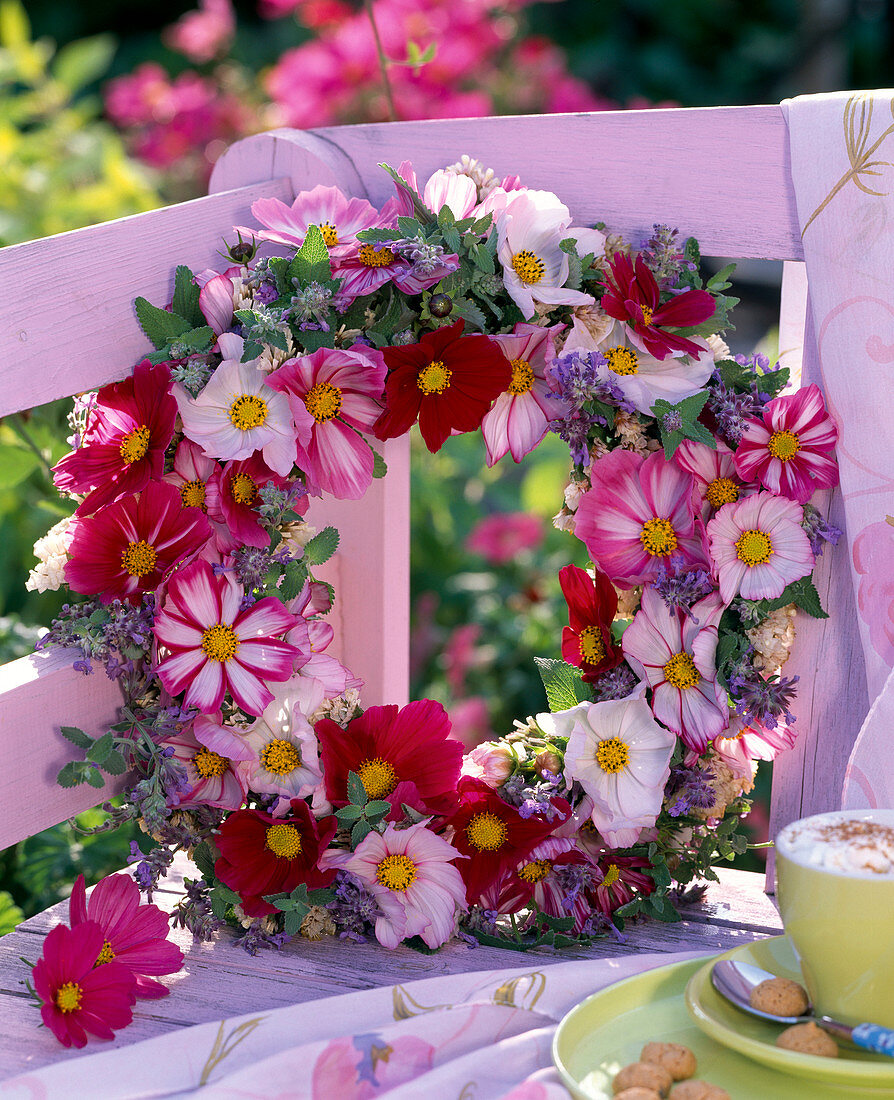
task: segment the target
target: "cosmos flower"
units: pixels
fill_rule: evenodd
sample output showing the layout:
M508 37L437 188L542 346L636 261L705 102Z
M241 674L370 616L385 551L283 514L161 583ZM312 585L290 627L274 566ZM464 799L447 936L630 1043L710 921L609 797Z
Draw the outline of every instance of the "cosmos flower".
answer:
M716 440L716 448L712 449L703 443L684 438L676 448L672 460L695 479L695 485L701 499L701 516L705 523L725 504L735 502L756 491L756 486L745 483L737 470L734 453L720 440Z
M223 553L230 553L242 546L269 547L270 537L263 525L257 508L263 502L259 490L268 484L287 491L290 483L272 471L257 452L246 459L230 461L222 468L218 466L205 485L205 502L209 518L213 524L218 547ZM302 505L306 511L307 503L306 496ZM294 510L301 512L299 501Z
M611 632L611 625L618 608L618 598L614 588L605 576L597 570L592 577L584 570L570 564L559 571L560 585L569 609L569 626L562 630L562 656L565 661L582 669L584 680L589 682L618 665L624 659L621 649L614 643Z
M264 228L256 234L260 239L300 249L311 224L319 227L332 259L338 261L357 252L360 246L356 233L378 224L380 214L366 199L348 198L336 187L317 184L312 190L300 192L289 206L277 198L260 198L252 204L251 213Z
M179 490L183 507L199 507L203 512L207 511L206 499L207 483L212 476L219 468L217 462L207 457L197 444L184 437L178 445L174 457L172 471L164 476L164 480Z
M240 766L240 771L249 789L259 794L276 794L288 799L311 796L322 781L317 741L314 731L301 710L301 695L291 690L292 682L286 682L279 689L259 720L241 736L250 754Z
M254 755L231 728L219 726L220 714L215 722L207 716L199 716L193 724L166 738L161 745L173 747L173 758L185 767L189 792L176 796L176 804L181 807L208 805L230 810L239 809L245 800L247 788L237 762Z

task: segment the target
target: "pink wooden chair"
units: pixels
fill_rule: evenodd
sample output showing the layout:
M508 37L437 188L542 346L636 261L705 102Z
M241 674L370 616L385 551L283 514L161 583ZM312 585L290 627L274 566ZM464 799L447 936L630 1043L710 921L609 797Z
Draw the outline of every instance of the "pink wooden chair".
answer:
M577 225L600 220L635 240L659 221L698 237L704 255L797 261L803 258L790 173L786 125L778 105L367 125L302 132L281 129L236 143L216 164L208 197L1 251L0 282L7 290L0 301L0 416L123 378L148 347L133 314L132 299L138 293L157 303L169 300L175 264L187 263L195 270L219 264L220 239L235 224L251 224L250 203L265 195L289 202L297 192L323 182L381 204L392 186L377 164L411 159L422 177L467 152L502 173L520 173L528 185L556 191L573 211ZM336 628L342 660L366 680L365 703L403 702L407 695L409 594L408 451L405 439L386 446L389 474L360 501L327 505L325 518L342 531L341 550L332 564L339 593ZM108 796L87 787L63 790L54 779L72 749L59 733L60 724L79 725L94 736L115 719L119 690L100 670L90 678L72 670L64 653L26 657L0 669L0 849L60 821ZM852 596L844 553L823 556L815 578L831 620L800 619L796 661L801 678L798 746L776 763L773 825L837 804L849 750L866 707ZM807 296L795 263L784 286L782 348L800 343ZM812 673L817 653L833 654L821 682ZM15 292L27 278L27 305Z

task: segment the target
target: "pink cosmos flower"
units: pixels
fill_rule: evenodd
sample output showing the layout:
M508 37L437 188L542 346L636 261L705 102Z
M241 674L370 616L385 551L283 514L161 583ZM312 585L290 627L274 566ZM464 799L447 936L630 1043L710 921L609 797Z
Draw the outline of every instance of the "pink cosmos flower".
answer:
M756 491L756 487L744 483L736 468L736 461L732 451L720 440L716 440L716 450L702 443L685 438L677 447L672 460L695 479L695 485L701 499L701 518L706 523L723 504L733 503Z
M183 509L180 494L169 484L152 481L137 495L129 495L103 508L93 516L74 519L70 528L69 560L65 566L65 578L71 590L86 594L98 594L103 602L110 603L116 597L138 605L144 592L155 590L171 570L200 551L211 537L209 521L198 509Z
M276 794L288 800L310 796L321 785L322 777L316 736L303 711L303 693L294 690L294 681L289 681L279 687L263 715L240 737L247 750L240 772L248 788L258 794Z
M175 386L174 392L186 435L201 446L206 455L227 460L245 459L260 450L268 467L283 476L290 474L295 461L296 437L305 442L310 436L314 420L307 411L296 412L294 420L286 397L268 387L264 373L253 363L241 363L243 339L228 332L219 337L218 344L224 359L199 395L193 398L182 386Z
M735 460L738 473L745 481L758 481L772 492L804 505L816 490L830 488L838 483L838 467L832 453L837 441L837 427L827 413L821 391L813 384L794 393L773 399L763 408L763 421L749 420L736 451Z
M237 762L254 756L250 747L242 743L231 727L221 727L219 713L214 721L205 715L197 717L193 724L166 738L162 744L174 748L173 757L184 766L190 790L182 795L176 795L178 807L208 805L230 810L239 809L245 800L247 787Z
M373 480L374 456L369 444L357 433L370 431L382 411L381 399L387 370L382 353L376 349L356 345L348 350L320 349L310 355L288 360L267 377L267 384L286 397L295 418L310 416L312 424L308 438L299 438L297 446L297 464L304 474L310 492L317 496L327 492L340 499L360 499Z
M465 544L467 549L481 555L493 565L501 565L514 559L519 552L529 549L535 549L542 544L544 537L543 524L538 518L527 513L501 513L484 518L477 523L468 536Z
M815 561L808 537L800 525L803 518L803 508L792 500L765 492L760 492L742 501L724 505L707 526L707 537L722 600L728 605L738 593L746 599L776 598L792 582L810 574Z
M653 825L660 811L676 737L656 722L644 698L642 686L628 698L597 703L582 703L566 711L537 715L537 723L547 735L568 737L564 763L566 779L577 779L592 801L591 821L608 844L614 847L626 847L634 844L642 829Z
M356 253L342 260L338 265L337 274L344 280L338 292L338 301L341 308L358 297L370 295L391 280L404 294L417 295L459 269L459 259L455 254L449 254L418 269L409 261L385 245L361 244Z
M601 880L602 874L594 862L578 848L576 842L568 837L551 836L537 845L511 876L510 882L514 881L517 887L528 887L526 903L533 901L541 911L555 917L573 916L575 921L573 931L580 934L591 915L591 909L582 890L575 895L570 911L565 906L567 892L555 872L557 868L573 866L588 867L594 883Z
M42 1002L41 1013L43 1022L64 1046L81 1048L86 1045L88 1033L104 1039L112 1039L114 1030L127 1026L132 1020L132 1006L135 1000L135 983L133 973L119 962L111 962L98 968L95 964L104 946L104 932L94 921L86 921L73 928L60 924L50 931L45 940L43 954L33 969L34 987Z
M555 359L554 337L564 326L543 327L518 322L511 334L494 336L490 339L500 347L512 367L512 378L508 389L500 395L482 421L481 428L487 451L487 465L492 466L509 451L517 463L538 445L547 433L549 421L565 415L568 409L565 403L549 396L552 392L546 377L547 366Z
M327 853L328 861L355 875L372 892L382 912L375 925L376 939L386 947L396 948L407 938L418 934L431 949L446 942L454 934L458 912L465 911L465 884L453 861L462 857L453 846L420 824L399 830L389 824L383 833L372 832L350 853Z
M230 0L199 0L198 10L188 12L163 33L163 40L167 46L183 54L191 61L202 64L210 61L225 50L234 35L236 27L235 14Z
M616 253L610 262L605 284L606 290L600 304L605 312L628 325L630 340L640 349L660 360L677 351L699 357L702 349L694 341L666 331L666 325L674 328L695 326L709 319L716 311L715 299L705 290L688 289L661 305L659 288L654 276L640 255L633 261L624 253Z
M178 445L174 458L172 471L164 476L164 481L174 486L179 492L183 507L197 507L206 513L206 487L209 480L220 468L213 459L207 457L197 444L184 437Z
M652 710L659 721L679 734L687 746L699 753L728 726L729 708L726 691L716 680L715 654L718 640L718 624L725 605L714 592L694 604L689 615L678 609L671 612L653 588L643 591L641 606L622 638L622 648L625 656L637 674L644 677L653 689Z
M261 518L256 508L262 502L258 490L269 483L283 489L289 488L289 482L272 472L258 453L245 460L228 462L223 468L218 467L205 484L206 506L209 517L214 523L218 546L222 552L229 552L241 545L264 547L269 546L269 536L262 525ZM296 511L307 510L307 498L295 505Z
M218 337L229 329L233 323L236 287L242 285L241 268L235 267L222 274L211 272L210 276L201 288L199 298L199 307L207 323ZM196 281L201 282L201 275Z
M300 192L289 206L277 198L263 198L255 201L251 208L252 214L265 228L256 234L261 239L296 248L302 246L310 224L319 227L329 250L330 256L336 263L347 256L356 254L361 247L356 233L379 224L379 213L366 199L348 198L335 186L318 185L311 190Z
M616 585L626 588L653 580L662 564L667 567L672 558L685 565L708 566L700 520L696 519L693 498L694 477L668 461L657 450L644 459L633 452L617 449L593 462L591 469L592 488L580 499L576 515L575 534L585 543L593 561Z
M193 706L206 715L219 710L226 691L246 713L259 716L274 698L265 681L285 681L292 675L295 647L278 638L295 625L295 619L276 598L266 597L242 611L242 586L230 575L215 575L207 561L196 561L172 577L163 607L157 615L154 628L157 642L168 651L156 669L164 687L173 696L185 691L183 707Z
M166 364L153 365L146 359L135 366L133 376L101 388L78 449L65 456L54 468L54 483L61 492L89 494L77 509L77 515L88 515L124 494L138 492L152 479L160 479L164 469L164 452L172 437L177 411L176 401L170 396L171 376Z
M174 973L181 969L183 958L182 950L167 939L169 924L167 915L155 905L142 903L140 889L128 874L116 874L103 879L94 888L87 901L84 875L78 875L70 896L70 921L73 930L85 922L96 922L105 938L93 962L99 970L114 962L127 968L136 980L136 994L137 998L156 999L169 995L168 987L150 977Z

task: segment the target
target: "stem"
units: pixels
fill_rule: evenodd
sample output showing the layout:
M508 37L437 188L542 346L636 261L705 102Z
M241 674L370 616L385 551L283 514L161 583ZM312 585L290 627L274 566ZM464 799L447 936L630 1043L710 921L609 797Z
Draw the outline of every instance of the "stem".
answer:
M35 454L39 461L43 471L48 480L52 483L53 479L53 473L46 459L41 451L21 422L20 416L17 414L6 418L6 422L27 447Z
M388 60L384 52L373 10L373 0L364 0L364 8L369 19L373 34L381 73L383 81L383 85L391 121L397 121L397 117L390 80L388 73Z

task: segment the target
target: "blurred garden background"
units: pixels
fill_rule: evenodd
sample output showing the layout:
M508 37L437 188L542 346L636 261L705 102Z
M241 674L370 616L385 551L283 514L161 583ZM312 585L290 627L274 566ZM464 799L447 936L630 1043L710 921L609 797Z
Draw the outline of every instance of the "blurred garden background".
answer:
M214 160L233 139L275 126L311 127L372 120L772 102L791 95L828 89L888 86L894 53L892 0L546 0L200 0L199 6L173 0L85 0L0 0L0 247L201 195ZM551 527L568 473L567 446L551 436L520 467L504 461L488 471L480 436L455 437L435 456L419 446L413 474L413 697L432 696L447 704L458 736L471 745L545 706L533 657L557 657L565 611L556 574L565 563L585 564L584 545ZM26 654L63 601L61 594L25 591L33 543L66 512L50 481L50 467L67 449L63 403L0 421L0 661ZM90 837L62 825L0 854L0 930L64 897L79 870L91 881L122 866L132 836L105 832ZM734 286L742 298L732 351L775 350L774 314L778 309L778 264L748 264ZM768 774L761 776L754 835L765 840ZM372 20L388 63L385 86ZM95 811L79 821L86 828L102 819Z

